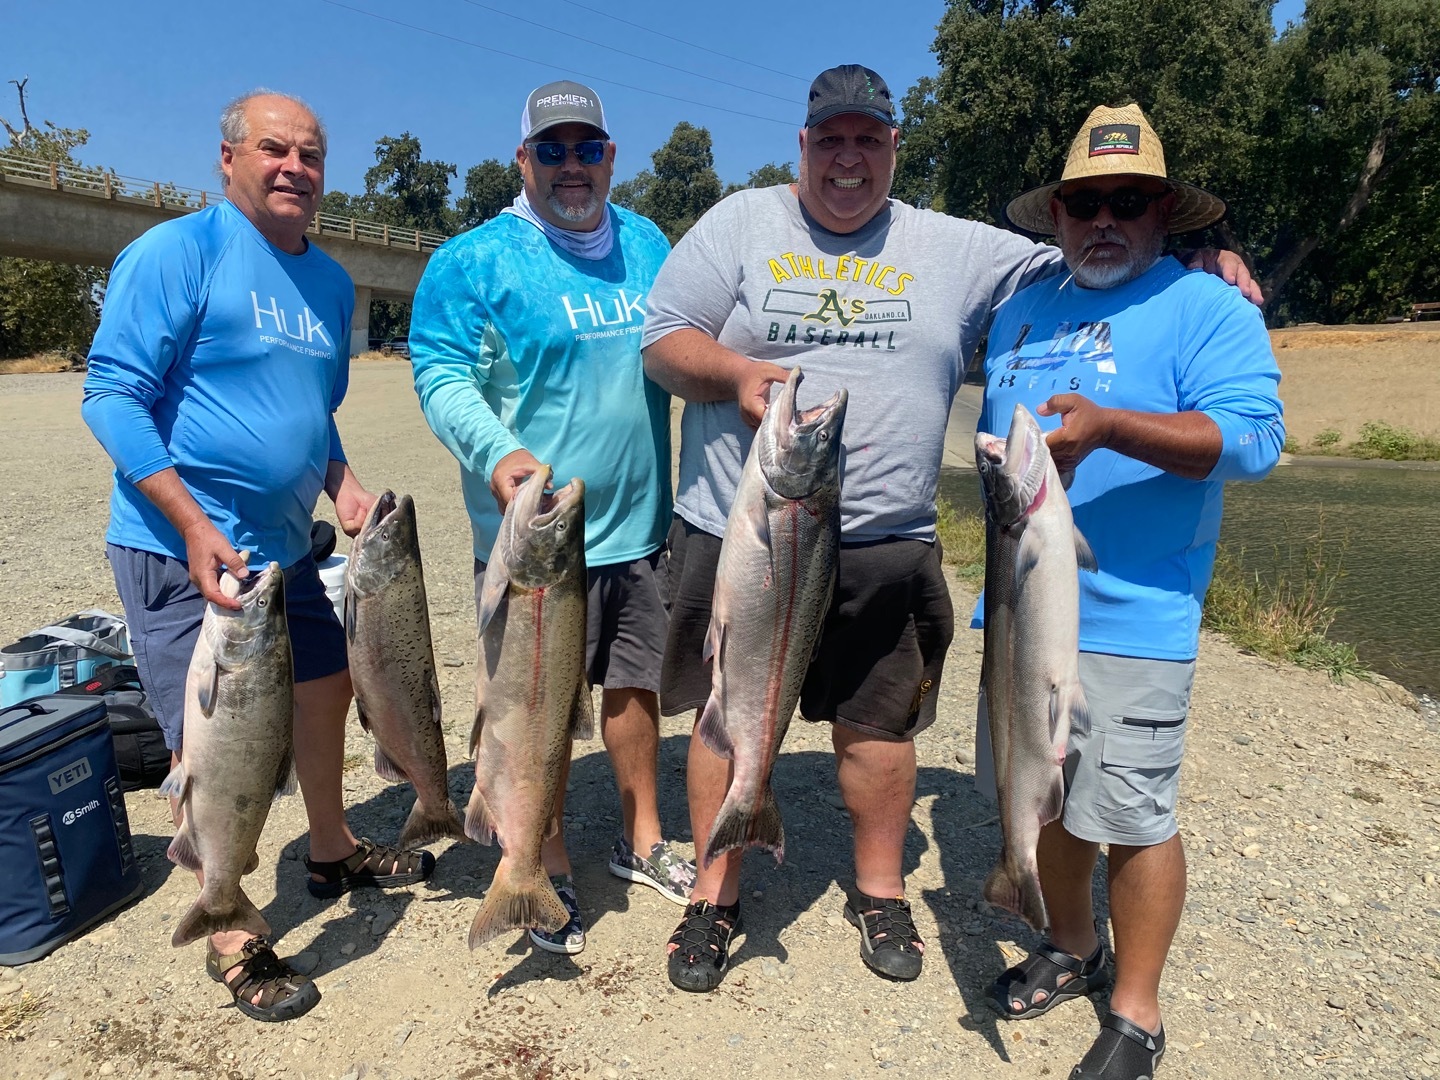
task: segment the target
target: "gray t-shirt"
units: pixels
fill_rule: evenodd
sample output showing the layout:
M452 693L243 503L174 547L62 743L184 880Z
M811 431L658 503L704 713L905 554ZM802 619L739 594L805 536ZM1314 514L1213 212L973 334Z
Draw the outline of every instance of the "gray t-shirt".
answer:
M788 185L740 192L715 205L682 239L664 264L649 295L642 348L679 329L697 328L743 356L805 371L798 406L808 409L844 386L850 393L845 425L842 530L847 542L894 536L927 539L934 536L935 495L949 410L965 369L997 306L1026 285L1064 268L1060 252L995 227L915 208L893 199L859 231L842 235L826 231L807 214ZM752 436L734 401L685 404L676 513L713 535L722 535Z

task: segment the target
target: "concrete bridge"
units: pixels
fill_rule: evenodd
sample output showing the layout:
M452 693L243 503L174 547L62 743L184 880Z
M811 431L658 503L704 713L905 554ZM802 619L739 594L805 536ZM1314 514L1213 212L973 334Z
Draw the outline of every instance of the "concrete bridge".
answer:
M223 195L163 183L122 177L96 169L54 164L19 155L0 153L0 256L109 267L121 250L150 227L223 199ZM382 299L411 301L431 252L446 240L447 236L318 213L308 232L309 238L347 270L356 285L356 306L351 328L352 355L368 348L370 303Z

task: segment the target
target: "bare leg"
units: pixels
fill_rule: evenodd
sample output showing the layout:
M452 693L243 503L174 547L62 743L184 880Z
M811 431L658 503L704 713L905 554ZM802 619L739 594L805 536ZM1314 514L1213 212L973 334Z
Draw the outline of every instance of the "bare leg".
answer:
M900 897L904 895L902 862L904 838L909 825L916 780L916 757L913 742L883 740L835 723L832 727L832 740L836 757L839 788L853 822L856 886L862 893L877 897Z
M705 899L718 906L727 906L737 901L744 849L733 849L718 856L707 869L704 865L704 853L715 818L728 790L733 771L731 762L713 753L699 736L697 711L697 730L692 731L689 747L687 769L687 786L692 827L697 855L697 878L691 901Z
M355 853L357 842L345 819L342 791L342 778L346 719L352 695L349 671L342 671L329 676L296 684L295 691L294 753L296 770L309 822L309 857L316 862L331 862L344 859Z
M552 876L572 874L572 869L565 843L564 826L564 807L573 747L573 738L562 767L554 800L553 819L556 825L555 831L543 841L541 851L542 864L547 875Z
M1109 846L1109 891L1116 959L1116 980L1111 1000L1111 1010L1154 1033L1162 1023L1157 993L1164 965L1183 909L1187 880L1183 846L1178 834L1160 844L1147 847Z
M657 804L657 775L659 732L658 695L652 691L628 688L605 688L602 693L602 735L611 762L620 796L625 838L635 852L648 857L652 847L663 839Z
M1099 850L1099 844L1077 838L1066 830L1058 819L1042 829L1037 849L1042 891L1050 921L1049 938L1056 947L1081 959L1091 956L1098 944L1093 906L1092 881ZM1062 983L1072 977L1067 973L1058 980Z

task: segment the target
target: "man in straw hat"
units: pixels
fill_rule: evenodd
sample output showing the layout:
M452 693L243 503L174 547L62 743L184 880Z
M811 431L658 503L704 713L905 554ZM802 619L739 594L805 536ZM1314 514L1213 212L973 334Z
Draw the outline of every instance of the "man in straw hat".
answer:
M1163 252L1167 235L1199 229L1221 218L1226 207L1216 196L1168 177L1161 145L1138 105L1094 109L1074 140L1061 180L1024 193L1006 207L1011 221L1028 231L1055 234L1071 274L1026 287L999 311L990 332L980 430L1004 433L1017 403L1027 405L1050 430L1047 442L1060 471L1075 470L1069 496L1077 527L1094 552L1099 572L1081 574L1080 673L1092 720L1089 732L1071 730L1065 766L1066 796L1062 817L1043 829L1038 850L1040 881L1050 923L1048 936L1026 960L1003 973L992 988L996 1006L1007 1019L1025 1019L1102 988L1109 979L1092 907L1092 877L1100 845L1107 845L1116 980L1107 1018L1071 1080L1151 1077L1165 1047L1158 996L1161 973L1183 907L1187 874L1174 811L1203 601L1211 578L1226 480L1262 480L1277 462L1284 439L1278 370L1259 311L1211 275L1190 272ZM993 762L982 694L977 732L977 785L994 794Z
M944 657L953 634L953 613L935 539L935 496L951 402L995 308L1023 287L1066 271L1060 252L991 226L910 207L890 197L898 140L892 97L881 75L856 63L829 68L814 79L799 140L799 183L739 192L709 210L674 248L648 299L643 343L647 375L685 399L675 520L667 540L666 584L671 619L661 684L661 709L667 716L705 706L713 678L703 656L721 539L753 432L765 412L771 386L799 364L810 403L847 388L841 552L832 604L801 694L801 716L830 727L838 787L853 824L854 878L845 880L844 916L857 928L862 962L885 978L914 980L922 971L923 943L905 896L903 857L916 786L915 737L934 721ZM742 851L735 848L698 867L692 902L667 946L667 975L682 990L710 991L724 979L733 938L739 931ZM692 733L686 778L696 850L703 852L729 783L731 763ZM1233 279L1240 260L1211 253L1205 263Z

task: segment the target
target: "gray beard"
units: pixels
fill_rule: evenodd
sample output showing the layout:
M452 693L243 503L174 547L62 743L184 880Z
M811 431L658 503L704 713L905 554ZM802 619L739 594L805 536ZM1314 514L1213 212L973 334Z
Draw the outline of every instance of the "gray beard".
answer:
M1076 283L1084 288L1097 290L1111 288L1134 280L1150 269L1161 255L1165 241L1165 235L1158 231L1151 233L1147 241L1134 248L1127 248L1125 258L1098 263L1083 261L1075 267L1073 272Z
M584 221L593 215L600 206L600 201L592 187L587 200L578 207L568 204L562 200L560 196L552 192L547 198L547 204L551 210L559 216L570 222L579 223Z

